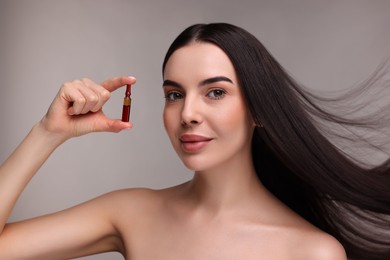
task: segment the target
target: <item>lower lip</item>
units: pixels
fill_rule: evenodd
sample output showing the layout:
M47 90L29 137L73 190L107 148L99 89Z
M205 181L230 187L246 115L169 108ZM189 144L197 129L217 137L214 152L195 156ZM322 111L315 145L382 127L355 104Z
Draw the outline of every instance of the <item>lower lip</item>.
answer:
M201 150L206 146L208 145L208 143L212 140L206 140L208 141L191 142L182 142L181 144L184 151L189 152L193 152L191 153L197 152Z

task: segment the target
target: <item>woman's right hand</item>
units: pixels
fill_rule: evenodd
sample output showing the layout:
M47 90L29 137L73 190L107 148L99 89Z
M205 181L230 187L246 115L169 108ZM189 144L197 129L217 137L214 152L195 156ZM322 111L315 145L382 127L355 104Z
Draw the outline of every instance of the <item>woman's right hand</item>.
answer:
M72 137L79 136L92 132L118 132L124 129L128 129L132 127L132 123L123 122L119 119L113 119L109 118L103 113L102 108L105 103L110 97L111 93L120 87L129 84L133 85L136 81L134 77L115 77L98 84L89 79L83 79L65 83L61 87L53 101L47 113L39 123L48 132L54 134L64 141Z

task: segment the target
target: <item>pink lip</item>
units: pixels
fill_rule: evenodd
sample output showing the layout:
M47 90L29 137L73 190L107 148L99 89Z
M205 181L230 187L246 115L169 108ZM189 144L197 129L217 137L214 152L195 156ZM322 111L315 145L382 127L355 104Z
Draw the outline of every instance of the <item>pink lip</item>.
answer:
M198 135L189 134L184 134L179 138L181 142L183 150L187 152L195 152L199 151L207 145L212 139L212 138L202 136Z

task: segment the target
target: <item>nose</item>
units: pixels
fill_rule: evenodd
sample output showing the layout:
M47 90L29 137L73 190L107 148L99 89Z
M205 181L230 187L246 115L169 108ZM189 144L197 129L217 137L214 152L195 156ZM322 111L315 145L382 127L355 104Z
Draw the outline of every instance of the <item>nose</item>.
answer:
M201 102L194 97L187 95L183 104L182 110L181 113L181 122L183 126L189 127L194 126L200 124L203 120Z

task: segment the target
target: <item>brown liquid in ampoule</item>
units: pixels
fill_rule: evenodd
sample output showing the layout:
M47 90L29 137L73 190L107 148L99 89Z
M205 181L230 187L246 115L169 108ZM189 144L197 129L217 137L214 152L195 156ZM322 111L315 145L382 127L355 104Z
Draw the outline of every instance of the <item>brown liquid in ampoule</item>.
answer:
M127 85L126 87L126 91L125 96L123 102L122 119L123 122L129 122L130 117L131 105L131 85Z

